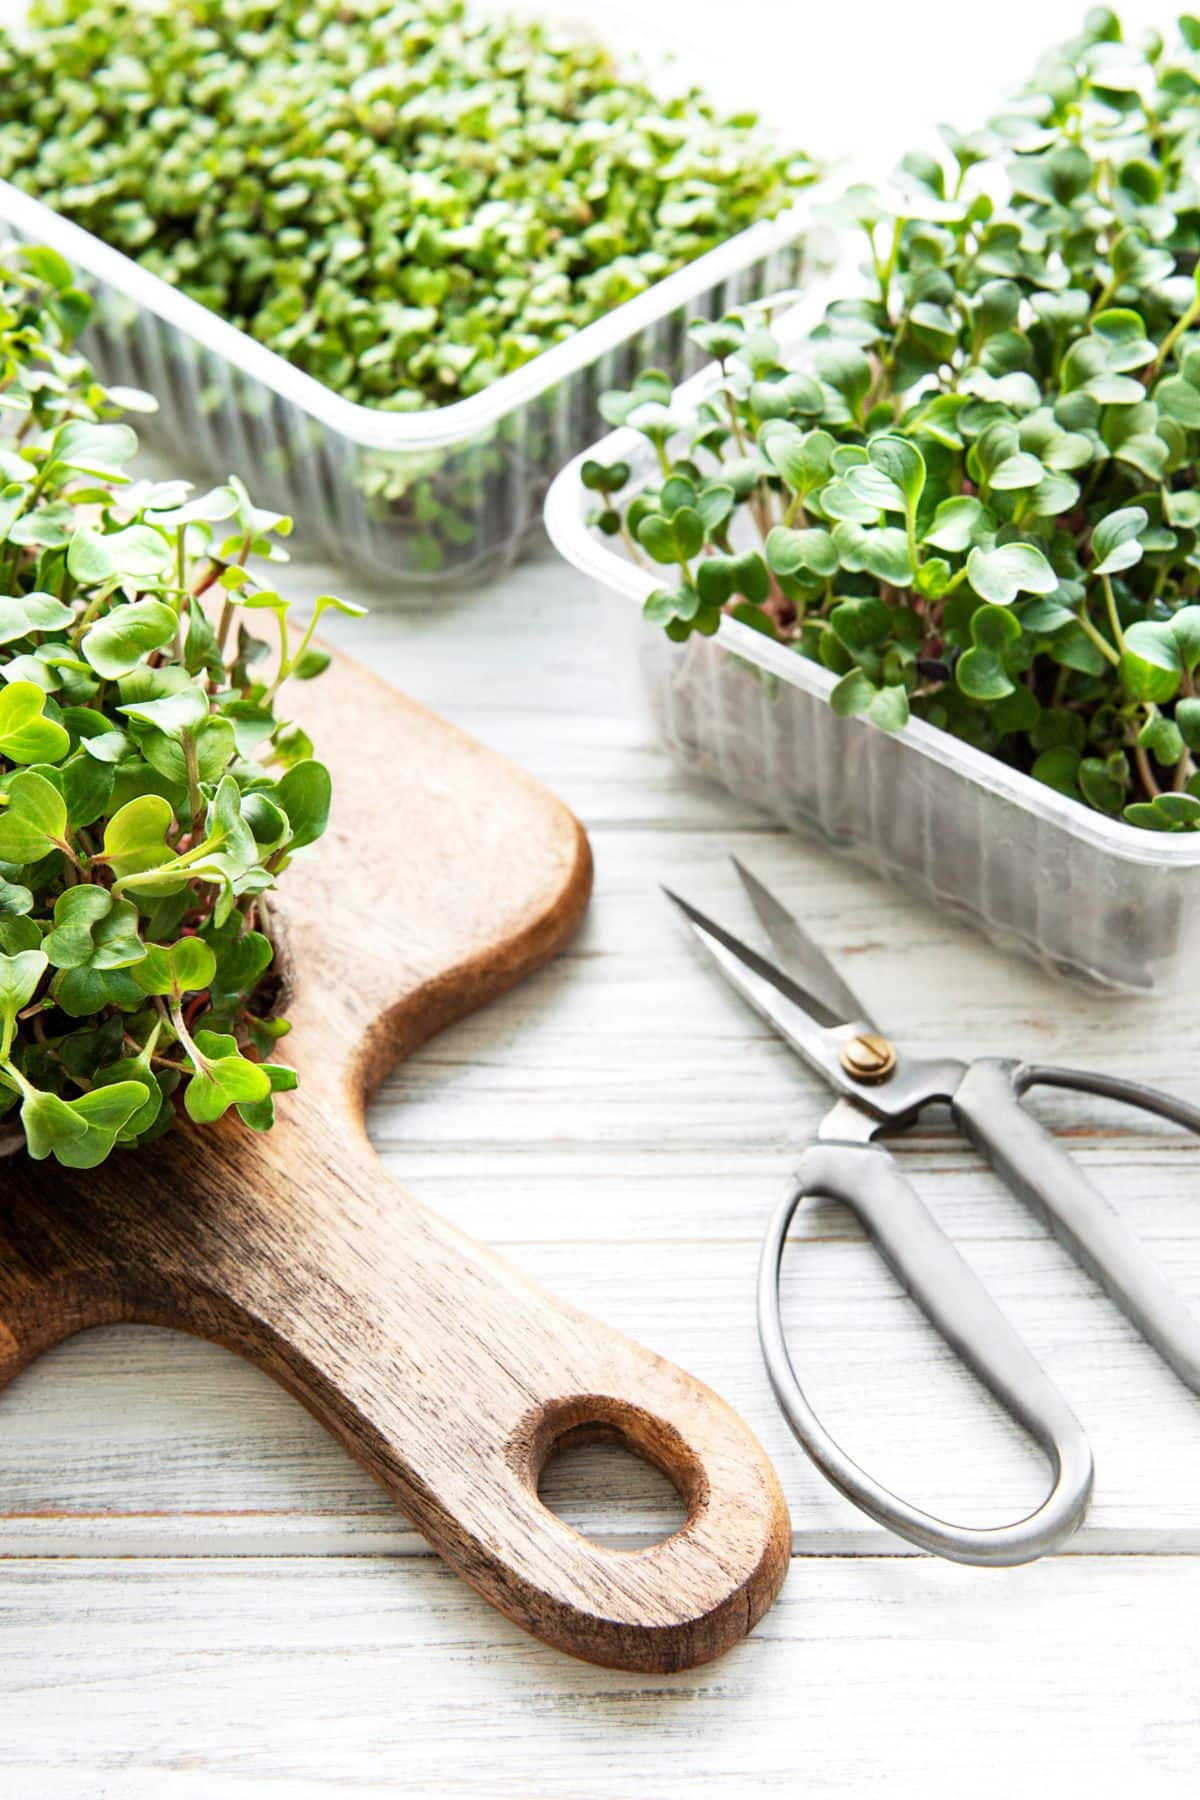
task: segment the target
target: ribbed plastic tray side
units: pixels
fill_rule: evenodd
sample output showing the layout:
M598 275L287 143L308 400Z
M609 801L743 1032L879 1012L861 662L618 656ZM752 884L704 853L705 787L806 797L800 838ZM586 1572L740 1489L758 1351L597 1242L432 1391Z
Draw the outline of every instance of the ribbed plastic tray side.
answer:
M221 479L232 471L245 477L259 503L294 516L302 542L360 566L389 585L458 586L493 577L513 562L540 523L545 493L554 474L603 430L597 399L607 388L624 386L644 366L657 366L682 379L703 360L685 335L690 318L715 316L756 295L798 283L805 252L800 237L756 255L754 232L747 232L747 261L604 354L459 440L435 448L374 447L322 420L82 265L79 274L94 296L95 312L83 344L104 381L146 388L159 400L159 414L138 423L147 442L169 449L186 471ZM2 234L31 242L31 233L2 218Z
M808 831L973 923L1002 946L1020 948L1050 969L1110 988L1146 994L1183 980L1200 950L1200 842L1161 837L1097 816L939 733L884 733L862 719L839 719L828 706L826 673L741 628L675 645L641 620L639 600L655 581L591 533L585 520L592 501L571 467L556 482L546 510L552 539L569 561L594 580L607 603L621 662L634 677L660 737L681 763L798 831ZM600 461L631 455L639 471L637 444L627 432L593 448Z

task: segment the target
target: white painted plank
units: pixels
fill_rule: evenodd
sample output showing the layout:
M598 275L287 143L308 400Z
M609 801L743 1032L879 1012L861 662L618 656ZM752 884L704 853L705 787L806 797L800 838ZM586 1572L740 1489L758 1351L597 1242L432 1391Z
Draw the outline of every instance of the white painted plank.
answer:
M632 821L668 832L699 825L717 828L758 816L705 782L680 776L640 716L635 696L623 679L612 647L619 639L608 607L546 548L494 588L472 594L448 611L444 597L427 612L409 612L391 596L342 579L337 590L352 593L373 609L364 620L328 620L328 636L419 700L513 758L554 787L597 830ZM331 571L317 572L305 564L289 582L289 592L310 596L340 579Z
M839 963L880 1023L918 1054L1003 1054L1134 1071L1186 1095L1200 1083L1200 1034L1179 1027L1166 1005L1125 1002L1049 980L1040 970L981 944L974 935L824 852L790 838L688 833L661 839L622 830L599 839L595 897L579 937L555 966L435 1041L386 1081L372 1116L372 1130L383 1153L419 1157L438 1149L538 1147L538 1157L573 1142L602 1153L621 1141L674 1153L735 1147L749 1156L797 1150L829 1102L824 1088L717 977L658 888L666 881L740 927L746 923L728 853L743 853L796 910ZM1088 1122L1082 1153L1186 1158L1188 1139L1129 1110L1049 1092L1036 1101L1041 1116L1064 1128ZM924 1143L952 1141L931 1117L921 1129Z
M388 1502L294 1403L221 1351L125 1329L95 1334L63 1347L22 1377L0 1403L4 1450L0 1550L93 1548L94 1520L73 1541L70 1515L114 1514L115 1542L160 1553L171 1532L161 1515L144 1544L137 1535L140 1514L172 1515L176 1551L223 1545L227 1523L196 1516L239 1512L251 1542L260 1543L266 1513L320 1520L337 1547L366 1515L388 1546L406 1547ZM787 1315L795 1355L813 1397L854 1453L902 1492L968 1522L997 1522L1033 1504L1043 1479L1040 1463L996 1408L958 1368L864 1244L828 1238L803 1247L788 1278ZM1093 1440L1099 1472L1096 1496L1081 1548L1172 1550L1200 1545L1200 1441L1195 1402L1053 1245L982 1236L970 1244L970 1259L1074 1403ZM745 1416L777 1462L793 1509L797 1545L803 1549L881 1548L891 1541L828 1488L794 1446L772 1400L761 1368L750 1301L757 1245L747 1240L664 1247L655 1256L633 1255L625 1244L526 1245L521 1259L536 1277L711 1381ZM626 1507L619 1473L601 1473L596 1495L581 1496L580 1521L600 1534L652 1536L660 1514L640 1496ZM1179 1258L1181 1285L1200 1292L1200 1248L1192 1243Z
M770 834L653 833L625 827L600 836L596 901L579 940L558 965L429 1046L387 1082L371 1116L377 1143L396 1175L463 1227L502 1246L549 1284L705 1375L749 1417L784 1469L801 1546L842 1547L886 1542L816 1480L782 1427L760 1372L750 1307L758 1233L827 1100L816 1082L711 973L657 889L663 878L737 921L741 902L725 850L745 851L843 962L880 1015L920 1051L1012 1051L1136 1070L1142 1078L1195 1087L1200 1075L1196 1036L1146 1027L1165 1013L1062 987L871 879L850 879L841 860ZM226 1549L230 1538L259 1549L276 1528L281 1551L416 1546L386 1501L296 1407L222 1354L158 1334L106 1333L70 1346L0 1399L6 1449L0 1474L0 1547L11 1553ZM1176 1549L1200 1532L1200 1443L1192 1403L943 1123L931 1119L915 1137L910 1161L928 1197L1073 1398L1095 1439L1101 1474L1087 1545ZM863 1456L916 1496L982 1521L1035 1496L1035 1470L876 1266L846 1214L821 1207L797 1222L809 1245L796 1298L798 1359L828 1384L814 1390ZM1102 1105L1049 1094L1042 1115L1061 1128L1082 1120L1071 1147L1190 1293L1200 1295L1193 1145L1170 1129ZM652 1508L618 1506L619 1485L602 1475L578 1516L599 1531L645 1535L657 1518ZM971 994L969 1044L947 997Z
M1098 1501L1073 1556L1026 1571L979 1573L874 1553L888 1543L819 1482L781 1428L759 1369L749 1305L758 1230L823 1104L815 1086L703 969L655 891L662 878L726 909L730 846L780 884L886 1022L919 1049L1059 1056L1200 1092L1200 1036L1171 1013L1073 993L814 846L779 835L734 800L676 770L633 713L609 666L603 608L544 554L487 591L404 616L386 595L344 641L383 673L552 783L589 823L598 858L597 901L581 939L559 966L439 1040L384 1086L371 1125L387 1162L433 1206L510 1251L544 1280L704 1373L748 1414L779 1461L802 1549L855 1550L854 1560L804 1560L757 1637L721 1665L668 1683L638 1681L568 1663L522 1637L437 1566L374 1487L290 1400L222 1352L168 1334L111 1330L63 1347L0 1398L0 1789L20 1800L225 1800L244 1795L520 1794L579 1800L705 1793L847 1795L1169 1794L1189 1791L1200 1741L1191 1656L1200 1569L1171 1551L1200 1548L1197 1408L935 1121L917 1133L912 1161L933 1204L1077 1404L1098 1450ZM805 1219L787 1301L799 1359L849 1444L914 1497L981 1520L1033 1496L1038 1471L1018 1440L946 1362L842 1215L824 1207ZM937 0L916 39L906 15L872 6L805 19L806 124L833 145L909 141L963 59L958 0ZM1083 1117L1073 1147L1193 1297L1200 1299L1193 1149L1163 1130L1052 1095L1042 1115L1060 1126ZM589 1451L546 1488L572 1519L612 1541L651 1535L667 1521L655 1483ZM794 104L795 58L761 56L763 33L692 0L629 6L719 45L725 66ZM985 76L993 92L1027 65L1029 43L1077 26L1075 6L1021 0ZM873 41L849 114L836 76L847 38ZM912 109L883 105L919 38L923 77ZM296 591L363 591L344 571L299 568ZM746 0L770 29L773 0Z
M638 1678L573 1663L525 1637L434 1564L343 1561L10 1565L0 1586L0 1640L9 1699L0 1740L0 1786L22 1800L226 1800L263 1793L312 1800L330 1790L368 1800L387 1795L525 1796L541 1800L692 1800L695 1795L893 1796L898 1800L1011 1800L1012 1793L1154 1797L1186 1793L1200 1748L1192 1655L1200 1566L1188 1558L1133 1566L1117 1559L1074 1559L1017 1571L970 1571L916 1559L798 1561L780 1601L751 1638L719 1664L671 1678Z

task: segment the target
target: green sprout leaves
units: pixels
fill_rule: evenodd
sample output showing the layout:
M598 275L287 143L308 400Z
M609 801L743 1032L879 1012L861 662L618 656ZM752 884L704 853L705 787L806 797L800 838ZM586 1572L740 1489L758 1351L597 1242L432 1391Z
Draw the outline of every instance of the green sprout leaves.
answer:
M138 992L126 970L143 960L148 952L140 935L137 909L129 902L114 899L112 893L96 883L67 888L55 901L53 927L43 940L43 948L52 965L60 972L50 987L54 1002L72 1019L82 1019L103 1011L106 1006L138 1002Z
M639 377L622 401L619 420L648 439L647 450L591 478L606 502L600 526L649 571L671 570L644 610L673 640L753 629L830 671L833 711L901 730L912 715L958 736L1093 809L1147 830L1200 830L1200 270L1196 267L1195 144L1200 135L1200 28L1184 20L1181 41L1123 43L1115 16L1097 9L1077 37L1043 62L1029 87L992 127L906 156L890 193L856 185L832 211L861 235L869 290L834 299L809 335L784 342L773 331L771 297L694 330L694 342L718 363L684 408L659 371Z
M643 518L638 527L638 539L654 561L663 564L685 562L699 551L705 540L705 528L700 514L689 505L676 509L669 517L662 514L650 514Z
M59 787L43 773L32 769L14 775L8 784L4 807L0 814L0 860L15 865L35 864L58 848L66 847L68 823L67 807Z
M175 819L170 804L163 795L152 792L130 800L109 819L104 830L103 849L98 858L106 864L119 881L157 869L172 856L165 839ZM2 821L0 821L0 846L2 846Z
M835 441L828 432L803 429L798 425L771 414L761 429L759 443L765 459L785 481L790 491L802 500L816 488L823 486L829 477Z
M0 1040L0 1050L5 1058L9 1055L20 1011L29 1004L48 966L48 957L40 949L29 949L10 955L0 954L0 1022L3 1034Z
M275 539L291 522L256 508L238 480L193 501L188 484L126 481L135 435L112 417L118 406L69 345L87 306L50 252L0 254L0 1017L0 1110L17 1112L31 1157L89 1169L118 1149L149 1145L182 1115L209 1126L233 1110L247 1129L270 1129L276 1097L296 1085L293 1071L267 1059L288 1026L271 1012L274 954L266 894L325 830L332 800L329 776L303 731L277 713L282 682L319 675L329 658L312 636L323 614L363 610L326 594L297 632L287 597L259 585L254 559L281 559ZM274 643L254 630L266 618Z
M1160 704L1173 700L1186 682L1190 686L1191 675L1200 662L1200 605L1185 606L1166 621L1141 620L1132 624L1124 634L1124 648L1119 667L1121 684L1129 698Z
M43 948L50 962L59 969L70 970L89 965L104 968L121 968L143 959L148 953L139 936L136 910L131 904L114 900L112 893L98 884L87 884L65 889L54 902L53 926L43 939Z
M822 579L832 576L839 566L839 553L832 534L826 529L814 527L799 529L776 525L769 533L765 545L765 558L768 568L778 575L795 576L806 574Z
M260 13L238 6L200 30L182 5L156 19L116 0L99 0L78 17L35 6L29 24L0 35L0 177L15 181L350 400L401 412L439 406L478 392L750 225L783 212L816 174L805 157L785 149L747 112L729 116L679 79L658 94L590 35L549 29L535 18L462 12L456 0L355 0L285 0ZM155 550L146 539L119 544L90 537L74 552L82 581L139 580ZM107 480L129 457L109 424L69 437L58 453ZM107 95L104 132L94 130L95 86Z
M132 671L147 653L161 648L172 640L177 626L177 615L171 607L159 601L147 599L133 602L110 612L96 622L83 636L80 647L85 658L97 674L107 679L115 679ZM111 570L94 577L103 583Z
M126 1080L91 1090L70 1101L21 1081L22 1097L20 1115L30 1156L41 1161L53 1154L58 1162L71 1169L90 1169L107 1158L127 1124L146 1104L146 1089L141 1082Z
M222 1117L231 1106L257 1105L267 1100L272 1091L271 1077L263 1065L249 1061L238 1052L236 1041L232 1036L201 1030L192 1045L193 1074L185 1092L185 1104L190 1117L200 1123L214 1122Z
M831 693L831 706L840 716L867 715L879 727L886 730L899 730L907 723L909 716L907 692L901 684L877 686L863 670L856 668L840 680Z
M1125 816L1130 822L1151 830L1173 832L1200 829L1200 798L1188 793L1165 792L1155 796L1152 801L1134 803L1125 809Z
M145 994L165 996L180 1002L185 994L203 991L209 987L216 971L216 956L210 945L199 938L183 938L171 945L152 945L145 952L134 979Z
M90 1169L106 1157L128 1120L146 1101L145 1087L132 1082L118 1083L99 1092L86 1092L72 1101L28 1083L11 1057L20 1014L29 1005L50 964L45 952L31 949L11 955L0 955L0 1066L20 1095L22 1124L30 1154L39 1161L53 1153L66 1167Z
M1030 543L1013 542L986 549L975 546L967 557L967 578L973 590L982 599L998 607L1010 604L1022 593L1045 595L1054 593L1059 585L1058 578L1042 550Z
M0 597L0 644L7 644L16 639L29 637L38 632L58 630L73 621L73 613L51 594L34 593ZM32 465L27 465L31 477L33 472Z
M182 1007L186 995L208 990L216 975L218 957L210 944L195 938L183 938L169 946L151 946L134 975L144 993L165 998L176 1035L187 1054L191 1077L184 1092L184 1103L189 1116L198 1123L215 1123L234 1105L261 1106L274 1089L268 1068L243 1056L235 1036L202 1029L191 1035Z
M963 652L957 661L956 674L959 689L972 700L984 703L1000 700L1013 693L1016 685L1009 671L1008 660L1022 639L1022 625L1005 605L985 605L975 612L970 620L971 647Z
M0 690L0 755L12 763L23 764L58 761L69 749L69 735L62 725L45 714L47 695L39 687L31 682L13 681Z
M969 550L979 535L985 534L993 523L980 500L972 496L956 496L941 501L923 538L924 544L932 549L950 552L963 552Z
M870 440L868 444L868 465L879 479L872 484L882 499L884 510L898 510L914 520L925 487L927 474L925 460L917 444L901 437L885 435ZM852 469L850 475L852 484L857 471Z
M1094 572L1101 576L1117 574L1136 565L1143 557L1143 548L1138 536L1148 525L1148 515L1140 505L1121 509L1099 520L1093 530L1091 544Z
M321 763L307 759L291 766L275 784L274 798L286 817L289 832L288 845L293 851L314 842L324 834L328 820L332 796L331 781L327 770Z

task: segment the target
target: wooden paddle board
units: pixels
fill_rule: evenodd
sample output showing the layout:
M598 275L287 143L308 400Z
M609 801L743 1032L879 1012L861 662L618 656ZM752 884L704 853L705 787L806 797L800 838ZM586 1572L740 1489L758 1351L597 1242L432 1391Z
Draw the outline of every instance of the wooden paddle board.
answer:
M755 1438L712 1390L552 1295L411 1199L379 1165L364 1132L364 1101L396 1060L552 958L578 926L591 884L590 848L578 821L535 780L341 657L305 693L304 722L334 774L335 808L327 836L288 871L277 904L293 1029L279 1050L299 1070L300 1090L280 1098L276 1128L260 1137L231 1116L215 1128L181 1125L143 1154L118 1153L99 1169L78 1174L19 1155L0 1165L0 1385L70 1333L128 1320L185 1329L238 1351L280 1381L363 1463L451 1566L507 1615L550 1644L596 1662L643 1672L681 1669L723 1653L752 1627L781 1587L791 1544L788 1516L776 1476ZM606 1548L579 1535L538 1500L538 1473L558 1445L590 1436L614 1436L670 1476L687 1506L687 1523L665 1542L632 1551Z

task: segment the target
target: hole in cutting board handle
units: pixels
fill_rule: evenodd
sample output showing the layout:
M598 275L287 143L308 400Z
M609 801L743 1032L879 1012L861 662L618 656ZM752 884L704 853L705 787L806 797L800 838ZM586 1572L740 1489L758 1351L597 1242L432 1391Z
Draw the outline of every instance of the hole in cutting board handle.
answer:
M702 1504L707 1487L699 1461L677 1432L644 1410L609 1397L588 1396L556 1403L544 1411L530 1447L529 1473L544 1506L584 1536L608 1549L666 1541L680 1531ZM630 1514L653 1521L653 1536L630 1528Z

